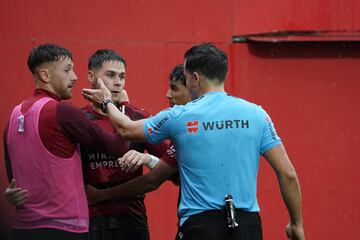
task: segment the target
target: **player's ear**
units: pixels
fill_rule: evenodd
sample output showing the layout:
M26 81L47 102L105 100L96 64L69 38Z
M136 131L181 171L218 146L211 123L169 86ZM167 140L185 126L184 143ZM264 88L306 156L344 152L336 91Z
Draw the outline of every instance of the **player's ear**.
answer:
M89 82L92 86L96 86L97 85L97 81L95 77L94 71L92 70L88 70L88 80Z
M48 83L50 82L50 74L48 70L49 69L44 68L40 68L37 72L38 78L42 81Z

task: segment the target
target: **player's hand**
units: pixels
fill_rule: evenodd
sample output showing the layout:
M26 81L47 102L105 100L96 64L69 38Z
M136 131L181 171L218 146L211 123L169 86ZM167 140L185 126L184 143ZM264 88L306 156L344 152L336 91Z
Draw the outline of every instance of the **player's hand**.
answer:
M28 191L23 189L16 186L16 182L15 179L12 179L12 180L6 189L4 193L4 196L10 204L18 208L21 207L27 202L28 198Z
M100 108L101 106L101 102L106 99L112 99L111 93L106 87L102 80L99 77L97 80L98 85L98 89L92 89L86 88L82 89L82 94L84 98L93 103L96 107Z
M129 98L126 90L124 88L120 93L119 97L117 102L120 104L124 102L129 102Z
M88 184L86 186L85 184L85 189L87 197L89 207L90 206L95 205L100 202L103 201L102 197L101 190L98 189L92 185Z
M286 234L289 240L305 240L304 230L303 229L303 225L297 225L289 223L286 227Z
M122 170L126 172L132 172L136 170L141 166L150 163L151 159L150 155L148 154L138 152L134 150L130 150L120 158L118 158L118 163L119 163Z

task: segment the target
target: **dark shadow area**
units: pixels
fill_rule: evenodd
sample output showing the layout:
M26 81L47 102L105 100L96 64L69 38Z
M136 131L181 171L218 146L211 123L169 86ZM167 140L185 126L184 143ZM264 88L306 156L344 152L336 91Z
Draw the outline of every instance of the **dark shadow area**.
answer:
M282 58L280 59L287 58L333 58L337 59L346 58L360 58L360 42L248 42L244 43L236 43L239 44L248 44L249 52L253 55L260 58L267 58L271 59Z
M5 217L2 211L0 213L0 239L3 240L9 240L10 238L10 233L9 224L5 222L6 216Z

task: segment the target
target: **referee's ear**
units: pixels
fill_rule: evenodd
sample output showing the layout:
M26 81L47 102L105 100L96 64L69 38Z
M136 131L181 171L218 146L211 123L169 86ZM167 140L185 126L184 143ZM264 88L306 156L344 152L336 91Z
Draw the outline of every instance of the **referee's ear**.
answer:
M193 79L193 81L191 83L192 86L190 87L194 88L198 87L200 85L201 75L200 77L199 73L195 72L192 73Z

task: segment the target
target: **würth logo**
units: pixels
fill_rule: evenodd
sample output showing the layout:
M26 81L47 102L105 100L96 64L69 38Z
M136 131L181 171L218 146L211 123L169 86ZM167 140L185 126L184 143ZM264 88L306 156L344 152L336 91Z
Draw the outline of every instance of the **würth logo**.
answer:
M185 124L187 124L187 129L189 133L197 133L199 128L198 129L199 123L199 121L197 120L195 121L189 121Z
M150 126L147 130L147 131L150 136L153 132L153 130Z

